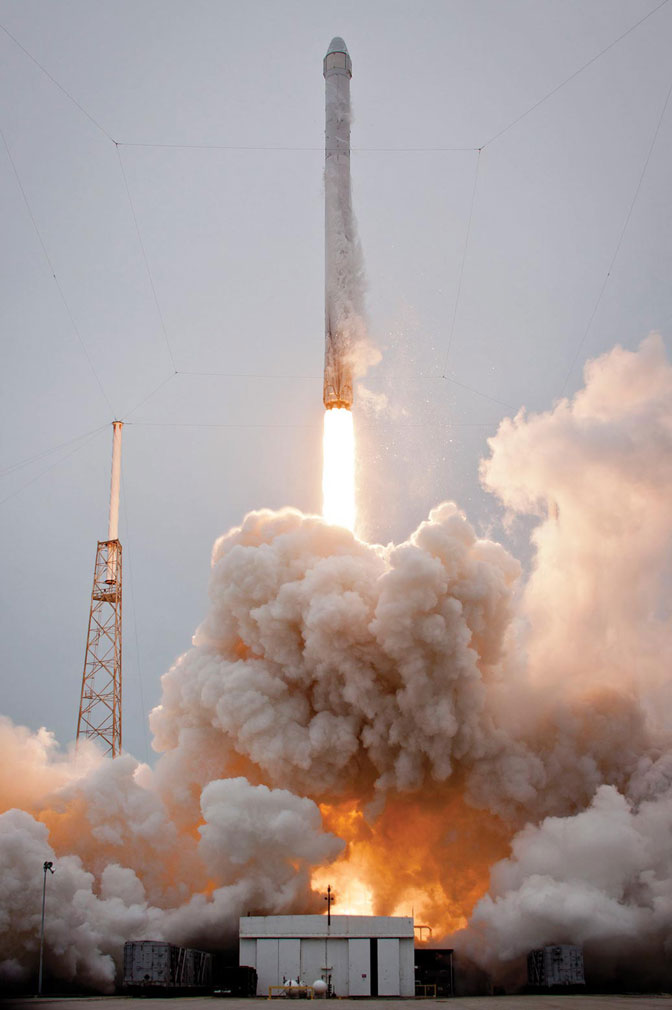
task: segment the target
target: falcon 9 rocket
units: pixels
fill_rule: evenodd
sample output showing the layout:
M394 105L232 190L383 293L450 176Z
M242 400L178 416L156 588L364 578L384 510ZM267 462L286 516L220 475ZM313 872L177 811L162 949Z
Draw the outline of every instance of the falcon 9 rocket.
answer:
M358 316L355 289L355 232L352 211L350 173L350 81L352 74L352 64L345 42L339 37L334 37L323 60L326 104L325 155L325 354L323 400L326 409L339 408L351 409L353 401L353 324Z

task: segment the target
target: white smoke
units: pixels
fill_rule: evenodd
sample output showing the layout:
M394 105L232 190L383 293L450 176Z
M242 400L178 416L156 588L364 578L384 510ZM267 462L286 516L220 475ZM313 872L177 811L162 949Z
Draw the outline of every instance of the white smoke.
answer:
M549 413L527 418L522 411L513 421L505 421L491 443L492 457L482 465L485 483L511 511L543 516L532 538L536 549L536 567L526 588L523 612L531 630L528 640L529 669L536 682L557 695L581 689L590 670L589 684L614 686L637 693L648 705L647 713L666 733L672 725L664 716L668 680L662 658L672 656L670 547L672 543L672 518L669 504L672 485L672 374L661 339L653 334L636 353L617 348L586 366L586 385L571 402L563 400Z
M375 415L381 415L389 409L389 399L386 393L371 390L362 383L358 383L356 388L357 394L357 401L359 408L368 413Z
M6 810L14 806L29 808L47 793L57 789L99 765L102 759L97 749L83 741L75 762L72 749L66 754L61 753L54 735L44 727L35 734L24 727L17 727L5 716L0 715L0 810Z
M333 860L343 848L343 842L323 830L319 809L311 800L297 796L286 790L272 790L263 785L253 786L243 777L210 782L203 791L201 801L203 823L199 828L198 854L211 879L219 882L211 896L196 894L184 907L168 911L162 922L163 935L170 940L208 946L235 942L239 916L254 910L267 914L304 911L309 908L320 910L321 901L310 892L310 869Z
M14 769L32 784L36 767L46 771L47 789L56 773L67 782L53 792L33 796L32 813L14 808L0 815L0 982L9 985L36 979L44 861L53 861L56 873L47 877L45 929L45 969L48 975L106 991L113 989L125 940L145 938L210 945L232 942L239 917L252 907L273 910L302 909L311 904L310 870L338 856L344 844L323 829L319 810L311 800L238 778L210 782L202 792L199 814L185 831L169 815L150 771L126 754L113 761L99 759L95 767L61 755L43 731L33 736L24 728L4 724L4 741L14 755L23 747L22 757ZM43 740L48 739L52 763L44 763Z
M655 335L634 353L618 348L587 366L585 388L547 413L503 421L483 467L483 479L511 513L537 515L532 576L520 586L520 566L502 546L479 537L455 504L443 503L402 545L375 546L295 510L255 512L214 544L209 611L188 650L164 677L162 701L150 718L160 759L153 771L129 757L103 761L94 751L60 754L52 737L0 721L0 798L7 813L0 815L0 975L7 983L35 976L43 860L52 859L45 949L48 973L109 990L125 939L146 937L215 947L233 938L239 913L309 911L323 904L309 884L314 868L334 864L344 880L357 870L380 912L392 912L402 898L450 929L474 916L458 942L491 967L543 942L581 942L596 959L608 948L635 971L633 937L663 952L671 923L667 842L672 825L672 751L669 722L672 590L672 369Z
M528 826L513 840L511 858L497 864L492 871L490 892L477 905L471 921L473 933L468 938L468 947L478 945L479 957L493 962L510 960L542 944L571 943L606 948L625 957L635 943L638 957L642 946L653 957L670 953L668 940L672 926L672 853L669 842L672 831L672 795L635 807L612 786L600 786L589 808L571 818L547 818L538 827Z
M484 481L511 511L541 517L534 534L535 564L522 599L524 675L511 677L514 698L527 702L523 718L509 711L505 719L524 748L508 763L495 761L474 788L481 802L489 802L494 788L502 798L518 789L524 815L565 814L524 829L512 842L513 857L493 869L491 893L478 904L473 921L490 957L508 958L542 942L591 942L616 951L625 939L663 943L670 927L669 858L664 837L669 834L672 754L669 669L672 656L672 509L672 371L659 336L651 335L635 353L617 348L586 366L584 389L545 414L505 421L491 443L492 456L482 466ZM628 965L634 968L640 955L631 945Z
M112 991L116 970L115 962L125 940L138 934L147 925L148 913L142 885L133 872L112 864L105 868L98 883L92 873L86 871L77 855L56 856L48 841L48 829L23 810L10 810L0 816L0 893L2 897L2 915L0 919L0 981L7 984L35 978L38 960L44 861L53 861L57 871L47 877L45 920L48 924L45 965L55 974L104 991Z
M488 733L481 720L487 678L499 659L504 632L511 615L511 592L520 567L499 545L478 539L463 515L450 503L436 508L405 545L386 548L365 544L346 531L292 511L255 513L215 544L210 592L213 607L194 637L195 647L165 676L163 702L150 719L159 750L180 749L180 727L188 725L192 732L220 730L215 743L223 765L235 754L267 782L316 797L356 790L418 789L429 777L438 782L450 776L454 759L467 760L488 750Z

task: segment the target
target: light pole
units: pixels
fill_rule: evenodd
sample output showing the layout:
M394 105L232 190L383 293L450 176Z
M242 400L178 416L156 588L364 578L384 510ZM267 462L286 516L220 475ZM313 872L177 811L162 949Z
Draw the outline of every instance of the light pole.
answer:
M327 903L328 914L327 915L327 935L325 935L325 965L323 969L323 978L327 985L327 989L326 994L328 998L333 995L332 978L332 974L333 966L329 966L328 939L331 923L331 907L335 900L330 884L328 885L327 894L324 899Z
M327 902L328 910L327 923L329 927L331 924L331 907L336 901L330 885L329 885L327 889L327 895L323 898Z
M40 949L39 962L38 991L38 996L41 996L42 992L43 958L44 933L45 911L46 887L47 872L54 873L53 862L49 861L45 861L43 865L43 871L44 875L43 884L41 924Z

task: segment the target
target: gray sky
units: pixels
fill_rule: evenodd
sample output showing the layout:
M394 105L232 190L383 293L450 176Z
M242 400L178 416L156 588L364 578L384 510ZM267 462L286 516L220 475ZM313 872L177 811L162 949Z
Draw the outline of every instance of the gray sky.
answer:
M3 713L34 728L47 724L64 744L75 736L95 542L106 537L112 418L125 418L121 534L125 554L124 743L141 758L147 758L146 712L159 700L159 676L184 649L204 612L211 542L252 508L293 504L308 512L320 509L323 323L323 56L332 35L343 35L353 58L353 191L367 269L369 329L385 355L365 385L390 397L391 409L379 416L357 411L363 532L375 540L403 539L438 501L454 497L480 530L506 540L500 509L478 486L478 463L500 419L522 407L539 411L579 387L583 362L618 343L632 348L653 329L672 347L672 100L661 118L671 85L672 4L653 0L514 0L307 2L0 0L2 267L0 274L4 363L2 401Z

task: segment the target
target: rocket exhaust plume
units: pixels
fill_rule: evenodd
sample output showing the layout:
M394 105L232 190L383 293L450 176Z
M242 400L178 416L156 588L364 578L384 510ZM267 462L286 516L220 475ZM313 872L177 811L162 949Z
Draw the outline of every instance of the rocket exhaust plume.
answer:
M569 942L584 944L588 970L608 978L615 958L631 983L668 986L666 951L672 927L672 731L670 724L672 485L672 369L659 338L650 337L636 353L618 348L587 366L585 388L545 414L503 421L483 468L483 480L511 511L538 516L533 573L519 592L520 566L498 543L480 538L454 504L444 503L402 544L379 547L356 539L347 530L293 510L253 513L214 544L209 610L190 648L164 677L162 699L150 718L159 758L154 772L127 755L106 760L86 741L77 758L60 754L46 730L36 735L0 719L0 985L20 984L36 977L42 864L52 859L58 871L46 895L45 972L109 991L125 939L158 939L214 949L234 939L238 914L320 911L324 885L336 886L339 913L416 914L416 918L499 977L531 946Z
M342 409L333 409L325 411L324 422L323 455L323 517L329 523L342 526L354 531L356 517L355 494L355 448L353 418L350 410Z
M364 343L362 265L352 209L350 170L350 84L352 64L345 42L336 36L330 44L323 62L325 89L325 348L323 394L325 413L323 451L323 515L328 522L355 529L355 464L354 433L352 417L354 371L359 345Z

